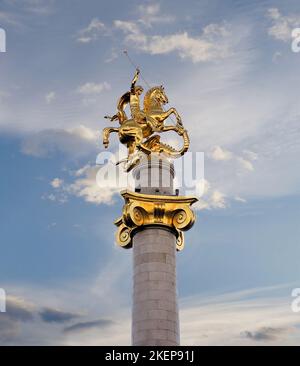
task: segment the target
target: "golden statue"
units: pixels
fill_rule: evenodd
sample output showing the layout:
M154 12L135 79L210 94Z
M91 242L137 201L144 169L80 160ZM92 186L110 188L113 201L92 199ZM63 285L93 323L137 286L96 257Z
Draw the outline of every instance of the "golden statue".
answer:
M146 93L144 99L144 107L141 111L140 104L140 97L143 92L143 87L136 85L140 72L137 68L131 84L131 89L120 97L117 106L117 113L112 116L104 116L112 121L119 121L120 127L106 127L103 131L103 143L106 149L109 144L109 137L110 133L114 132L118 133L120 142L126 145L128 149L128 156L125 160L126 164L124 169L128 172L140 162L141 153L150 154L153 152L158 153L162 153L167 156L175 158L184 154L189 149L189 138L187 132L184 128L180 116L174 107L164 112L163 105L169 102L165 92L163 86L156 86L149 89ZM160 136L154 133L168 132L166 131L174 131L183 138L183 147L179 150L160 142ZM177 121L176 125L165 126L164 122L171 114L175 115ZM131 118L126 115L125 108L129 103Z
M180 116L175 108L171 108L165 111L162 106L169 102L162 85L149 88L144 97L143 110L140 106L140 98L144 90L137 84L140 72L137 68L129 90L122 95L117 104L117 112L112 116L104 116L111 121L119 121L120 127L106 127L103 131L103 143L106 149L109 144L109 137L112 132L118 133L120 142L128 147L128 157L118 163L125 162L125 170L128 172L139 163L143 155L149 156L153 153L163 154L167 157L176 158L182 156L189 149L189 138L186 130L183 126ZM121 192L125 202L122 216L116 220L115 224L118 228L116 235L117 243L124 248L130 248L133 244L133 237L137 231L146 226L155 226L166 227L176 235L176 247L178 251L183 249L184 245L183 231L187 230L194 224L195 216L190 206L197 201L197 197L187 197L174 194L165 195L160 193L156 195L127 190ZM178 150L160 141L160 132L175 131L183 140L183 147ZM177 121L176 125L164 125L165 121L171 114L175 115ZM128 105L130 110L130 117L128 117L125 110Z

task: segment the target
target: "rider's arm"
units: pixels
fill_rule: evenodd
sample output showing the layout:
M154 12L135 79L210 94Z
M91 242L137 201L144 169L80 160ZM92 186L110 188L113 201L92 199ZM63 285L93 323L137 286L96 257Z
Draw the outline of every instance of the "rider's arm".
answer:
M138 79L140 71L138 70L140 69L136 69L136 72L133 79L131 83L131 93L133 93L134 95L135 91L135 85Z

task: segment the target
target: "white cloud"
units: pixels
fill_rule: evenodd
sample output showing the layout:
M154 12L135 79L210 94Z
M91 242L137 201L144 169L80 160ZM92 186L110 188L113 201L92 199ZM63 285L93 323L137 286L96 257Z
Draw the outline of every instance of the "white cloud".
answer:
M88 82L82 85L77 88L77 92L83 95L92 95L99 94L102 92L106 90L110 90L111 87L109 83L105 82L101 83Z
M258 158L258 154L250 150L243 150L243 154L250 160L252 161L256 161Z
M213 208L226 208L226 206L225 195L221 192L217 190L214 190L211 196L211 204Z
M251 161L257 160L258 159L258 155L254 152L249 150L244 150L243 153L244 156L238 156L232 152L223 148L219 146L214 146L208 154L208 156L212 159L216 161L225 161L236 160L241 166L247 170L252 171L254 170L254 167Z
M50 183L52 187L56 189L60 187L61 187L62 183L63 185L63 180L59 178L54 178Z
M54 193L56 194L51 193L49 194L43 194L41 197L42 200L47 200L52 202L56 202L60 204L64 204L64 203L68 202L68 198L66 194L64 192L58 191Z
M199 201L192 206L196 210L203 210L208 209L206 210L217 209L224 209L228 207L228 202L226 199L226 195L221 192L217 190L213 190L208 194L203 197L199 198Z
M88 141L95 142L95 141L98 137L98 131L96 131L86 126L82 125L67 130L69 133L82 139Z
M57 225L57 223L55 222L51 222L53 223L48 224L47 228L50 230L51 229L56 227Z
M58 198L62 195L73 196L82 198L86 202L98 205L101 204L107 204L109 205L113 203L113 198L115 194L119 193L119 189L113 181L109 184L109 183L104 186L99 186L97 183L97 174L100 168L99 166L93 166L87 165L74 172L74 176L76 177L73 182L67 183L60 185L60 190L54 196Z
M116 165L116 162L121 160L125 157L126 149L124 148L113 154L108 152L104 152L97 157L96 165L87 164L75 171L71 172L71 179L65 179L64 182L59 177L59 187L54 187L56 192L52 193L55 201L61 202L60 199L64 199L66 203L67 198L73 196L78 197L89 203L99 205L101 204L110 205L114 202L115 195L119 195L121 190L126 189L132 190L133 182L132 175L125 173L122 165Z
M119 54L117 50L113 48L112 48L110 52L110 54L105 60L106 63L109 63L113 61L118 58Z
M82 103L85 107L90 106L96 103L98 99L97 100L97 96L103 92L111 89L111 88L110 84L106 82L98 83L91 82L87 82L77 88L77 93L83 96Z
M237 196L233 198L235 199L235 200L239 202L246 203L247 202L244 198Z
M35 310L48 307L72 314L81 314L81 322L93 321L100 318L111 320L110 324L106 327L92 328L85 332L63 332L63 327L59 324L47 323L38 318L33 322L1 321L0 333L8 344L29 345L103 345L130 345L130 294L121 290L124 280L129 274L128 270L129 258L124 252L115 251L113 257L101 271L96 279L88 286L84 283L76 282L76 284L64 283L60 287L52 288L41 288L23 285L15 288L8 287L11 293L17 293L19 297L25 297L35 303ZM274 286L218 294L203 294L179 299L181 339L182 345L286 345L299 345L298 317L290 310L290 296L279 296L283 292L288 295L287 285L283 288Z
M254 170L254 168L253 164L249 161L242 157L237 157L237 160L241 165L243 167L247 170L252 171Z
M138 25L131 21L127 21L115 20L114 22L114 26L118 29L119 29L126 33L138 34L140 33L140 29Z
M218 161L218 160L222 161L231 160L233 156L232 152L229 151L225 149L220 147L221 146L215 146L212 150L210 154L211 158Z
M55 99L56 97L56 93L52 91L50 92L47 94L46 93L45 99L47 104L51 104Z
M68 193L82 198L87 202L95 204L112 204L113 202L112 198L114 194L118 192L117 188L109 187L105 189L97 185L96 178L99 168L98 166L90 166L80 170L80 172L77 171L77 176L80 175L80 178L78 178L71 184L66 187L65 188Z
M193 63L222 59L231 55L232 51L230 45L230 37L231 33L228 24L210 24L203 29L202 35L195 37L191 36L186 32L182 32L163 36L159 35L146 35L136 23L129 21L124 21L116 20L114 24L116 28L122 30L125 34L125 43L126 43L142 51L153 55L162 54L167 54L173 52L177 52L181 58L186 58L191 59Z
M77 37L77 42L82 43L89 43L93 41L96 41L101 35L106 34L107 29L103 22L102 22L97 18L93 18L95 19L92 19L88 26L79 31Z
M296 157L299 152L299 123L300 109L297 100L297 86L299 82L299 75L296 71L296 59L292 53L282 60L280 73L276 65L272 64L263 68L263 72L265 76L263 85L258 88L259 76L253 66L257 64L256 54L252 38L248 38L246 43L254 47L248 52L237 52L236 57L226 59L221 65L216 63L204 65L196 70L185 71L181 79L174 77L174 82L170 81L168 87L168 93L176 103L176 108L181 114L191 136L191 149L204 151L209 159L213 147L218 146L234 155L233 159L220 161L213 159L205 162L205 176L208 181L214 184L214 188L224 193L230 199L236 196L242 197L249 202L252 198L275 197L291 194L299 194L300 178ZM240 157L249 162L235 159Z
M166 23L170 23L174 21L175 17L171 15L167 14L162 14L161 9L161 7L159 3L152 3L150 4L144 5L139 5L138 10L140 16L138 20L138 22L142 23L147 26L150 27L154 24Z
M213 209L224 209L229 207L231 200L244 203L247 201L243 198L241 198L233 188L233 182L238 181L250 172L254 172L254 168L253 161L258 160L258 154L250 150L243 150L240 156L233 152L219 146L215 146L208 152L207 156L212 160L209 164L205 171L204 188L205 189L201 190L203 181L198 182L199 187L196 187L195 191L199 198L199 201L194 206L196 210ZM204 192L201 195L197 192Z
M58 129L44 130L26 137L22 141L21 151L25 154L37 157L46 157L58 151L74 156L87 155L96 150L96 144L98 136L98 132L83 125L68 129Z
M215 146L208 152L208 157L217 163L214 164L214 168L209 170L208 177L214 181L214 187L209 186L206 193L195 206L199 209L227 208L231 199L240 202L246 202L246 200L242 198L236 198L239 197L232 189L232 182L239 177L243 176L247 173L254 171L253 161L257 160L258 156L255 152L248 150L243 151L240 156L220 146ZM225 167L220 166L219 162L226 163ZM222 174L216 174L214 169L219 170ZM212 171L214 175L218 179L210 177Z
M192 206L196 210L203 210L208 209L206 210L217 209L224 209L228 207L228 202L226 199L226 195L217 189L213 188L211 184L205 179L200 182L198 182L199 187L196 187L196 192L198 191L204 193L198 198L198 202L197 202Z
M8 284L3 284L9 293L17 295L21 299L30 299L34 304L34 321L25 321L26 311L28 307L20 306L14 312L14 319L8 322L3 320L4 316L0 318L0 341L4 341L8 344L23 345L112 345L130 345L130 314L128 293L124 289L124 278L129 278L130 268L130 256L125 254L123 249L114 250L111 257L107 259L98 274L90 281L88 287L85 281L65 282L57 286L48 288L29 285L23 283L18 285ZM45 309L60 309L61 314L80 315L80 322L87 323L106 318L109 322L108 326L103 327L91 328L84 332L64 332L64 324L44 322L40 310ZM16 317L21 318L25 320L17 324ZM70 320L67 325L74 326L74 321ZM30 304L28 301L22 303Z
M289 15L285 16L281 14L278 8L269 8L267 14L267 18L271 19L272 25L268 29L268 34L275 39L280 40L285 42L289 42L292 38L291 34L293 29L300 26L300 15L298 14Z
M298 320L290 309L290 297L278 297L272 296L272 288L265 288L255 289L251 291L244 291L216 296L200 296L188 298L182 300L181 321L181 341L182 345L277 345L298 345L300 334L297 328ZM265 297L259 295L262 290Z
M33 14L39 16L47 16L53 14L55 11L55 0L2 0L11 6L15 7L18 10L22 10L25 12Z

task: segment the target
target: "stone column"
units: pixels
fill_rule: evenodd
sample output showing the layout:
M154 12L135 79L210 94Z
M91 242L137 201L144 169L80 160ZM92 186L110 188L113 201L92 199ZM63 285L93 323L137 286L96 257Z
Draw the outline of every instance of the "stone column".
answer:
M176 280L176 234L167 226L155 224L141 227L133 236L132 244L133 248L133 299L132 322L132 346L174 346L179 345L179 325ZM173 182L174 176L174 167L168 160L154 155L150 160L145 159L134 169L133 174L136 184L136 191L142 194L155 195L174 196Z
M179 196L174 193L173 183L174 177L174 169L172 163L159 155L151 154L151 160L145 156L133 170L133 175L135 182L135 191L127 190L121 192L124 202L121 217L114 221L117 227L116 238L117 244L126 249L133 248L134 281L132 323L132 343L135 347L139 345L156 346L179 345L179 327L176 284L176 261L175 257L176 251L181 251L184 247L184 236L183 232L188 230L194 225L195 215L190 206L198 200L192 196Z

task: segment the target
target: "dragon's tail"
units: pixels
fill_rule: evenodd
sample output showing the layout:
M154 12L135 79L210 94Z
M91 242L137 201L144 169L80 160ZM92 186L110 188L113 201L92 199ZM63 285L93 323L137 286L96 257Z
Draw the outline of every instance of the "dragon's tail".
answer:
M162 143L159 142L159 146L154 148L158 152L167 154L168 156L173 158L177 158L183 155L188 149L190 145L190 140L188 134L186 130L185 129L182 136L183 138L183 147L179 150L177 150L169 145ZM151 144L146 142L139 145L138 148L143 152L148 155L153 151ZM155 142L158 142L157 138Z

